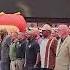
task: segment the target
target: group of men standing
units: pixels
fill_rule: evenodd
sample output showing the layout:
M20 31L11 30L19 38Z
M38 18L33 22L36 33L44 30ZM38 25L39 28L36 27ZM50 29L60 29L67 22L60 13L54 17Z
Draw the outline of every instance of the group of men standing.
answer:
M33 31L28 31L25 33L18 32L20 33L14 32L9 35L8 34L6 30L2 30L0 31L1 43L0 41L1 45L1 70L70 70L70 38L69 33L70 31L68 26L63 24L64 25L60 25L56 28L58 28L57 31L52 32L52 27L49 25L47 24L43 26L41 30L42 30L41 35L39 35L41 34L37 32L37 33Z

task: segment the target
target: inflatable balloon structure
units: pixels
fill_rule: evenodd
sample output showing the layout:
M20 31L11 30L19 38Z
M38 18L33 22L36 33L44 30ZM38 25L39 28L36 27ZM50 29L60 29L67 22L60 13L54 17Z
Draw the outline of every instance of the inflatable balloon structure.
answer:
M1 12L0 15L0 31L1 29L5 29L9 32L12 31L16 31L25 32L26 30L26 26L27 28L26 22L23 16L22 17L18 11L18 13L10 14L6 14L3 12Z

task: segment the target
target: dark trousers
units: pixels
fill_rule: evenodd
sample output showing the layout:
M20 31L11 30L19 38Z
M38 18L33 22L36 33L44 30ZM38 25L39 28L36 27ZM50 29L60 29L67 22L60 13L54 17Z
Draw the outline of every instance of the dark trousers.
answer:
M37 68L27 67L23 70L53 70L53 69L41 68Z
M44 68L39 69L42 70L52 70L54 69Z
M1 61L1 70L10 70L10 63L7 61Z

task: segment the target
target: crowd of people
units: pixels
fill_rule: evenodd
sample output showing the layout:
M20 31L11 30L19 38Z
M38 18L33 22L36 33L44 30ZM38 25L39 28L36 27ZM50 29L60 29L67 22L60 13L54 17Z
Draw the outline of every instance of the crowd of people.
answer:
M60 25L59 26L54 28L47 24L46 24L39 30L40 29L28 30L27 31L23 33L24 32L13 32L9 33L4 29L0 30L0 58L1 66L1 70L70 70L70 35L69 37L70 33L70 27L68 27L68 26L64 24Z

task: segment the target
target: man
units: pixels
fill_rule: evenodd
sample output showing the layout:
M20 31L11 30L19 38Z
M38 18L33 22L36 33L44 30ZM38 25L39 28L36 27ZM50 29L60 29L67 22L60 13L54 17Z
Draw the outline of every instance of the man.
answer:
M55 61L56 53L56 49L57 41L55 37L51 37L51 29L50 25L47 24L43 26L42 30L43 40L42 40L40 45L40 49L41 63L41 68L43 68L45 70L53 70L55 66Z
M58 42L56 54L56 61L55 70L70 70L70 41L69 30L67 25L59 25L58 28L58 33L60 38Z
M26 39L23 33L20 32L18 35L18 41L16 47L16 55L17 61L16 59L17 65L17 70L24 70L23 67L24 69L23 65L24 67L25 57L25 53L26 43Z
M9 36L8 35L7 31L5 29L0 31L1 33L2 44L1 45L2 49L1 47L1 70L9 70L10 68L9 53L9 47L11 43L11 37Z
M36 68L39 62L39 58L40 54L39 55L40 49L39 45L35 40L35 35L31 32L29 32L28 35L28 42L26 47L26 51L25 55L26 53L25 58L25 65L27 69L28 70L33 70L33 68Z
M17 70L16 64L17 66L16 59L17 59L16 56L16 47L18 39L18 33L17 32L13 32L11 36L12 38L12 40L9 51L9 56L11 61L10 64L10 70Z

